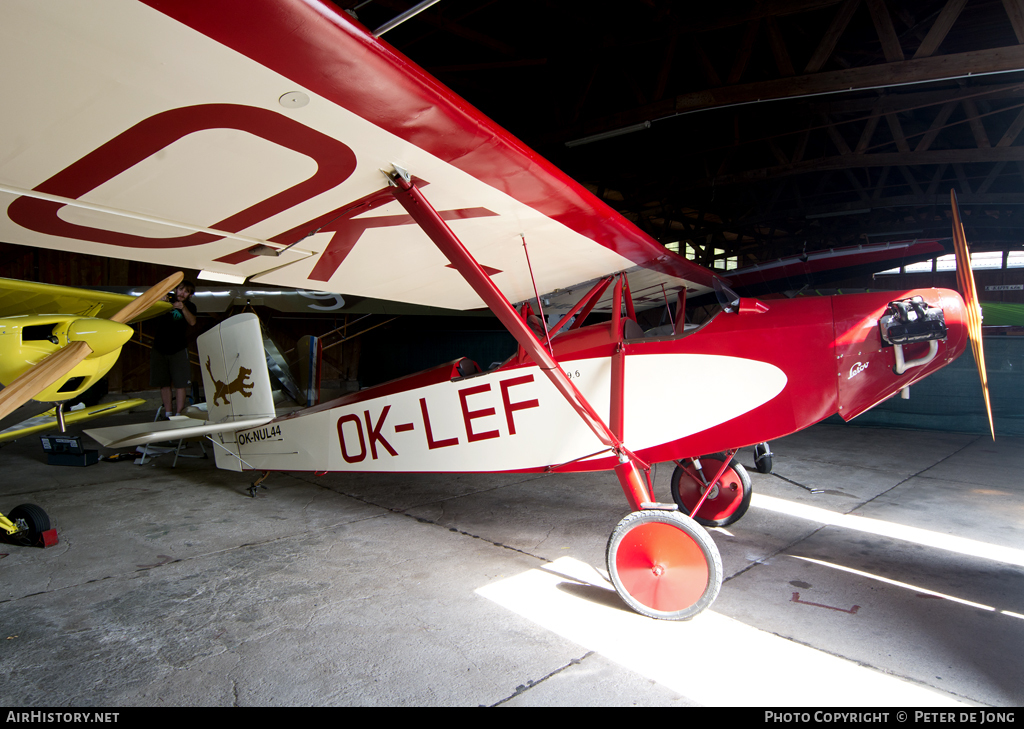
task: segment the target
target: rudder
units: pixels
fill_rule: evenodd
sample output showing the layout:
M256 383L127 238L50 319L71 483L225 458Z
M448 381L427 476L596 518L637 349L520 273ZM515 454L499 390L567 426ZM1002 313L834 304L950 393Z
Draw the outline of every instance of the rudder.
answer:
M260 416L274 417L276 413L258 318L252 312L231 317L198 337L197 342L209 417L209 421L228 424L234 421ZM213 436L223 448L215 447L218 468L241 471L235 432L225 431Z

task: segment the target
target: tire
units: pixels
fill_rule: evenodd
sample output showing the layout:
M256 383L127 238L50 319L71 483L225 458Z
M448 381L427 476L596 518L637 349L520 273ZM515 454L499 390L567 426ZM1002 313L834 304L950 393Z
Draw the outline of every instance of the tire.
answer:
M772 455L767 442L758 444L754 448L755 466L757 471L762 474L771 474L773 466Z
M13 522L23 518L29 531L16 534L15 538L20 539L29 544L34 544L41 534L50 529L50 521L48 516L41 507L31 504L22 504L11 510L7 517Z
M606 553L608 571L617 593L631 609L648 617L667 620L689 620L710 606L718 596L722 582L722 565L719 551L709 534L691 519L677 512L651 509L631 513L621 520L610 536Z
M724 527L736 522L745 514L749 507L752 493L751 480L744 467L734 459L723 474L717 488L702 504L698 516L693 517L696 522L705 527ZM686 468L676 466L671 479L671 491L673 499L683 514L692 516L692 510L700 500L704 486L693 463L689 462ZM709 481L717 473L727 456L723 453L700 457L704 475Z

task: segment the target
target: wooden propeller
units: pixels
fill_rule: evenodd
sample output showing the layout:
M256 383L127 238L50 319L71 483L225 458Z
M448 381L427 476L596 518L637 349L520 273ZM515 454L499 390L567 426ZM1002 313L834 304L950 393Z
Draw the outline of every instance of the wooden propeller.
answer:
M0 419L5 417L70 372L94 351L86 341L73 341L47 357L18 377L9 385L0 391ZM148 309L154 303L162 299L183 280L183 272L176 272L148 290L111 317L111 321L125 323Z
M956 193L951 188L951 203L953 218L953 238L956 261L956 273L959 288L965 303L969 336L975 361L978 369L992 439L995 440L993 417L987 380L987 372L984 356L981 326L981 310L971 266L970 254L959 211Z
M110 320L122 323L126 323L146 310L155 303L163 299L168 293L179 285L184 277L184 273L179 271L166 278L145 292L112 316Z

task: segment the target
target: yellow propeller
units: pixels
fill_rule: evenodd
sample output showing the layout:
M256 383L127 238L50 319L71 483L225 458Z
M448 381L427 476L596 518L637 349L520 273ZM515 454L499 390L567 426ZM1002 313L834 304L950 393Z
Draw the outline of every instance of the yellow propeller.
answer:
M69 373L94 351L88 342L93 339L98 348L112 350L122 345L131 335L128 328L100 324L94 328L72 326L69 332L72 341L37 364L0 391L0 419L4 418L26 402ZM183 272L176 272L148 290L111 317L110 322L123 324L147 310L154 303L162 299L184 279ZM122 339L120 343L116 345L116 339Z
M964 299L968 326L968 332L974 357L978 370L990 428L991 438L995 440L993 417L987 380L987 372L984 356L981 325L981 309L972 272L970 255L959 211L956 193L951 188L951 204L953 216L953 237L958 285Z

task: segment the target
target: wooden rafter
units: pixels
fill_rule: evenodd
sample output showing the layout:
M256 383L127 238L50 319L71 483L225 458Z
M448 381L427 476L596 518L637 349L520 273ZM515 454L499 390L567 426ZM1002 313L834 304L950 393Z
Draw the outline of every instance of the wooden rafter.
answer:
M880 40L884 56L887 62L891 63L906 60L894 28L885 0L866 0L867 5L875 28Z
M967 0L947 0L946 4L932 25L928 33L912 58L921 58L933 56L947 35L966 4Z
M873 167L900 166L928 166L954 164L996 163L1000 161L1024 161L1024 147L990 148L936 150L924 152L888 152L858 155L848 153L767 168L752 169L730 174L724 174L708 180L696 180L682 186L688 189L746 183L807 173Z
M832 21L809 60L804 70L804 75L813 74L819 71L831 56L839 39L845 31L859 4L860 0L845 0L838 10Z
M669 104L645 105L591 122L584 128L588 134L615 129L676 114L727 106L864 89L880 88L973 75L1024 70L1024 45L1007 48L996 48L832 71L753 83L729 85L679 95Z

